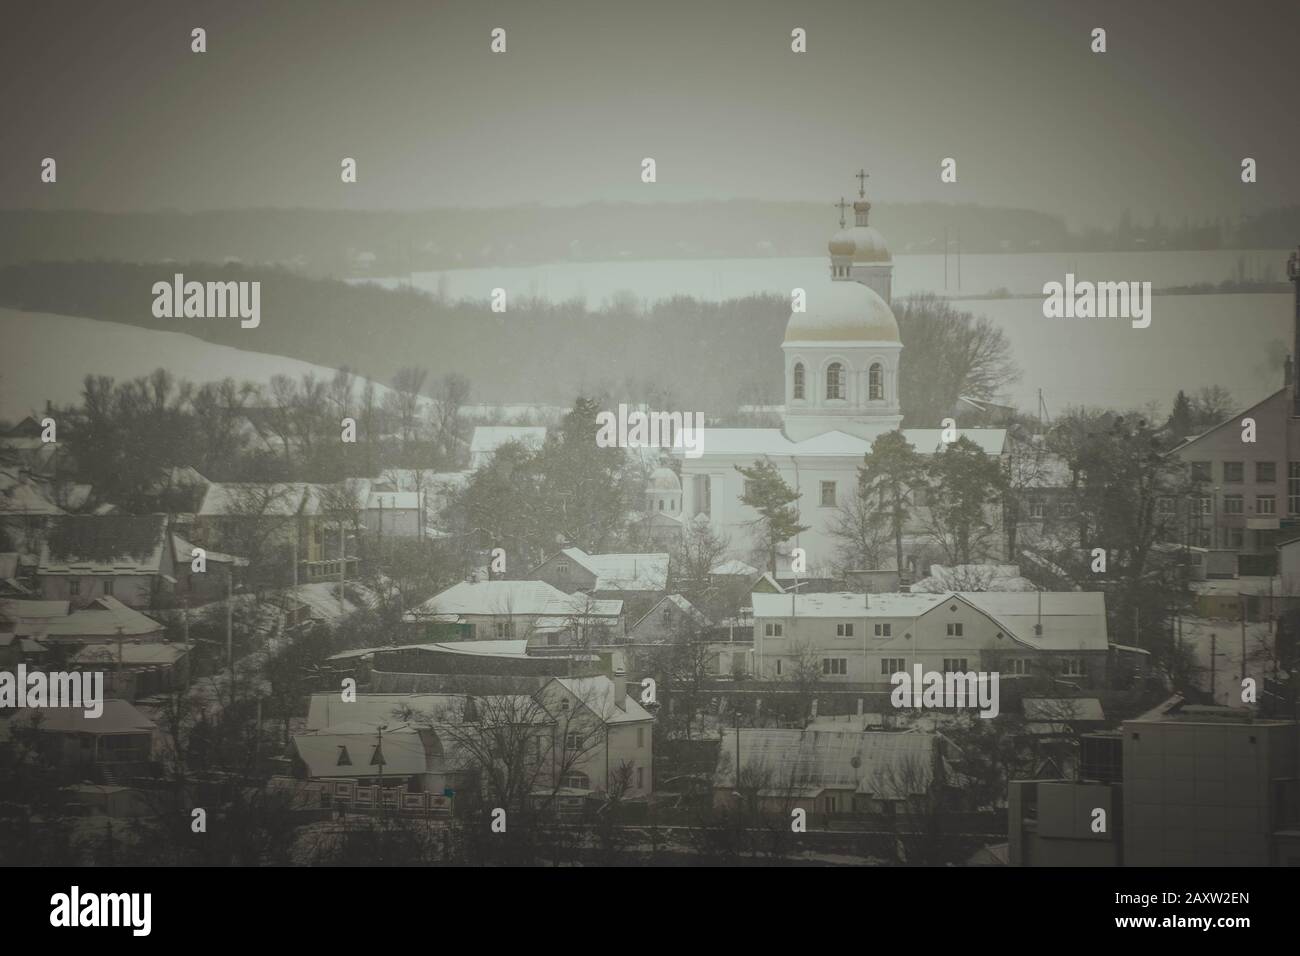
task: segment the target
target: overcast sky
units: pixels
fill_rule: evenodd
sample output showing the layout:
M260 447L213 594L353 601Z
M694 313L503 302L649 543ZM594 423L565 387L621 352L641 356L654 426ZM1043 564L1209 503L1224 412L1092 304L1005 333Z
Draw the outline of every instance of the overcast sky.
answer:
M1123 0L1119 2L904 0L833 2L750 0L560 0L346 3L317 0L101 3L9 0L0 36L0 97L4 126L0 156L0 206L128 210L285 206L379 208L733 198L832 200L851 191L859 164L873 172L868 191L878 201L945 200L1025 207L1064 214L1072 225L1111 224L1125 206L1140 218L1227 215L1300 202L1297 43L1300 3L1269 0ZM344 155L358 159L359 183L342 185L338 165ZM58 184L41 185L38 166L45 155L58 159ZM950 155L958 161L958 184L939 183L939 161ZM1258 159L1259 183L1240 184L1241 157ZM508 53L489 53L489 30L507 29ZM192 27L208 29L208 53L190 53ZM1108 53L1090 52L1090 30L1108 30ZM790 53L792 28L808 31L808 53ZM640 182L640 161L656 158L658 183Z

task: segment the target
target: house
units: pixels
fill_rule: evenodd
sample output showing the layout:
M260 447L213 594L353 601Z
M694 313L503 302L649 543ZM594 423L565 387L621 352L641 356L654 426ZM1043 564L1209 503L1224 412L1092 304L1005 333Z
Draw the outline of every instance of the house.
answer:
M301 581L337 580L340 554L346 555L348 577L356 574L356 541L350 529L354 521L362 521L370 492L368 480L351 480L334 484L316 484L296 482L260 483L213 483L208 486L194 520L193 533L197 544L249 558L255 549L284 548L296 555Z
M551 556L529 572L528 578L545 582L566 593L584 593L600 599L618 599L627 603L629 615L638 616L667 592L669 575L670 557L668 553L625 553L591 554L571 546Z
M607 644L624 637L623 602L618 600L598 600L583 594L567 594L543 581L529 580L462 582L447 589L407 613L403 618L407 623L422 626L455 624L464 626L466 635L474 640L499 640L526 639L531 646L554 646L568 643Z
M944 786L954 776L946 761L948 742L939 734L915 731L897 732L848 729L803 729L742 728L722 733L714 782L714 804L720 807L735 807L739 796L751 810L787 815L796 808L811 814L883 813L912 806L919 800L939 800Z
M628 628L628 641L636 643L656 643L674 640L692 634L698 638L706 635L713 624L708 617L679 593L665 596Z
M0 617L0 668L11 669L23 662L40 666L47 658L49 649L42 641L30 636L17 634L12 629L13 625Z
M133 776L147 774L152 760L156 725L127 701L116 699L105 699L101 716L89 718L81 708L43 708L19 712L5 720L0 720L0 745L14 747L17 737L29 733L39 750L55 763L64 775L71 779L114 784Z
M557 739L552 741L553 772L560 774L560 779L551 781L569 791L601 793L617 787L625 797L644 797L653 792L653 732L654 716L626 691L623 683L602 675L589 677L555 677L536 696L552 720Z
M292 736L292 760L295 777L316 782L345 781L358 787L382 786L414 793L440 794L459 785L460 772L449 765L435 724L451 711L458 712L464 697L456 695L402 694L358 694L355 700L343 701L338 692L312 694L304 732ZM336 802L350 802L354 791L348 787L329 790Z
M533 451L541 450L547 435L547 428L543 426L480 426L474 428L470 444L470 470L477 470L490 462L497 449L506 444L516 442Z
M87 644L73 656L71 662L74 669L105 672L105 693L124 699L134 700L172 691L187 685L190 668L190 658L194 645L159 641L144 642L138 638L127 641Z
M75 650L87 645L113 643L124 640L145 644L161 642L164 636L164 626L157 621L127 606L112 596L93 599L83 608L73 609L67 601L0 601L0 620L8 620L14 633L35 639L48 649L61 647Z
M958 592L927 594L867 594L844 592L817 594L768 594L756 592L752 595L755 629L755 666L760 677L774 681L791 675L802 658L820 663L824 681L889 689L892 674L921 665L926 672L996 672L1006 677L1046 673L1081 686L1101 686L1105 683L1109 650L1103 592Z
M54 518L43 538L36 577L42 597L48 600L67 600L77 606L101 597L114 598L133 608L150 608L165 595L173 593L177 584L174 546L168 515L68 515Z

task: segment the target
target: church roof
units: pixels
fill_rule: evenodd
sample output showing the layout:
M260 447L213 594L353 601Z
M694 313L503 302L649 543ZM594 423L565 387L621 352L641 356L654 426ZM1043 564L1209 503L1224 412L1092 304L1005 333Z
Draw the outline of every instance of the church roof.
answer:
M851 255L854 262L876 262L887 263L892 261L891 254L881 233L872 226L852 226L835 233L827 246L832 255Z
M856 281L834 280L828 277L806 288L806 311L792 313L787 324L784 343L874 342L900 343L898 324L890 306L872 289Z

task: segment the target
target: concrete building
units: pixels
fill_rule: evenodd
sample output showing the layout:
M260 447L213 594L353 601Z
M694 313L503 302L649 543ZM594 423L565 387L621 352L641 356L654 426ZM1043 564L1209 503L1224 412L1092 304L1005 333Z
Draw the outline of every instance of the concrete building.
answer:
M1123 722L1120 732L1081 736L1079 774L1074 780L1012 781L1009 788L1010 863L1025 866L1237 866L1300 865L1300 722L1256 717L1247 712L1221 707L1188 706L1177 696L1144 716Z

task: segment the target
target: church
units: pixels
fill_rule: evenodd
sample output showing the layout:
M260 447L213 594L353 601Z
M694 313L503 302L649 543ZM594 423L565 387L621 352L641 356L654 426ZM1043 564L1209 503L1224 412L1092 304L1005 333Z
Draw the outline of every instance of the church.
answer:
M717 529L730 537L732 553L747 554L756 542L756 511L740 502L744 479L735 466L751 467L759 458L772 461L787 484L801 495L796 504L801 522L810 528L785 544L788 549L802 548L807 556L807 577L829 576L838 543L831 533L838 510L856 491L859 465L877 437L900 427L899 376L902 342L892 306L893 260L882 234L868 223L871 207L862 184L867 174L859 172L859 199L852 204L855 224L847 228L844 219L829 242L829 274L805 285L805 309L790 314L783 341L784 399L781 428L705 428L702 456L681 459L681 515L684 522L706 514ZM1004 454L1005 429L958 429L958 434L967 437L992 456ZM919 453L932 454L942 449L942 428L905 429L905 436Z

